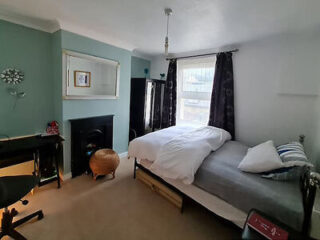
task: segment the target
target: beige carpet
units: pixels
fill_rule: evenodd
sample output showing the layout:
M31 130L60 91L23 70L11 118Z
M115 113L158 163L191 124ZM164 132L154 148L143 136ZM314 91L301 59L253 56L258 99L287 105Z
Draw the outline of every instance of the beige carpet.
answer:
M227 223L193 202L187 202L183 214L173 205L159 195L153 192L138 180L132 178L133 165L131 160L122 159L114 180L104 178L93 181L90 176L81 176L64 182L61 189L56 189L56 182L35 190L35 195L27 197L29 203L26 207L19 203L14 206L20 212L16 219L41 208L45 215L44 220L27 223L16 229L29 239L69 239L79 240L84 239L88 240L95 239L140 239L161 239L165 240L176 239L186 240L191 239L199 240L204 239L239 239L241 233L239 229L231 224Z

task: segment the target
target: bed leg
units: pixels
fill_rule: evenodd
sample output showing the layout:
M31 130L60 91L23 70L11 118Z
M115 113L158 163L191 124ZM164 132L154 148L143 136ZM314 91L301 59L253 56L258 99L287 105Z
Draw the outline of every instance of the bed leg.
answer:
M183 214L184 210L185 201L183 196L182 198L182 203L180 211L181 214Z
M134 163L134 167L133 178L136 179L136 159L135 157Z

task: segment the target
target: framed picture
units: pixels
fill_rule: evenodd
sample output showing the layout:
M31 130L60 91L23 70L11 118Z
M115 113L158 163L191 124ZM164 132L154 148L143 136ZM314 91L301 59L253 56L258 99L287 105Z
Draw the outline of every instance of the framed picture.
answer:
M78 70L74 71L74 86L77 87L88 87L88 89L91 85L91 72L81 71L76 71Z

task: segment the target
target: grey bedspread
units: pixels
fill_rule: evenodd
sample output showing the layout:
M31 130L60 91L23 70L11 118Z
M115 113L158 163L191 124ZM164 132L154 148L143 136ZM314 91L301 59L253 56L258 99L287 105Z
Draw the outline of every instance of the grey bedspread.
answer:
M304 216L302 198L298 182L283 182L261 178L259 174L244 173L236 167L246 154L248 147L236 141L229 141L222 146L219 150L210 154L204 161L196 173L194 184L199 187L219 197L234 206L246 212L253 208L257 209L283 222L297 230L301 230Z

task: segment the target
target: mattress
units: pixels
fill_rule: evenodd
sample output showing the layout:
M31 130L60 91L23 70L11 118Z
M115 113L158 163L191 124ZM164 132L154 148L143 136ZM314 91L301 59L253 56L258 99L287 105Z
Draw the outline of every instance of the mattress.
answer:
M304 216L302 197L299 186L299 182L285 182L266 179L262 178L259 174L244 173L236 167L246 154L248 147L236 141L229 141L216 151L210 154L204 161L198 170L195 176L195 180L193 184L208 192L213 194L224 200L242 211L247 212L253 208L257 209L269 215L299 231L301 230Z

